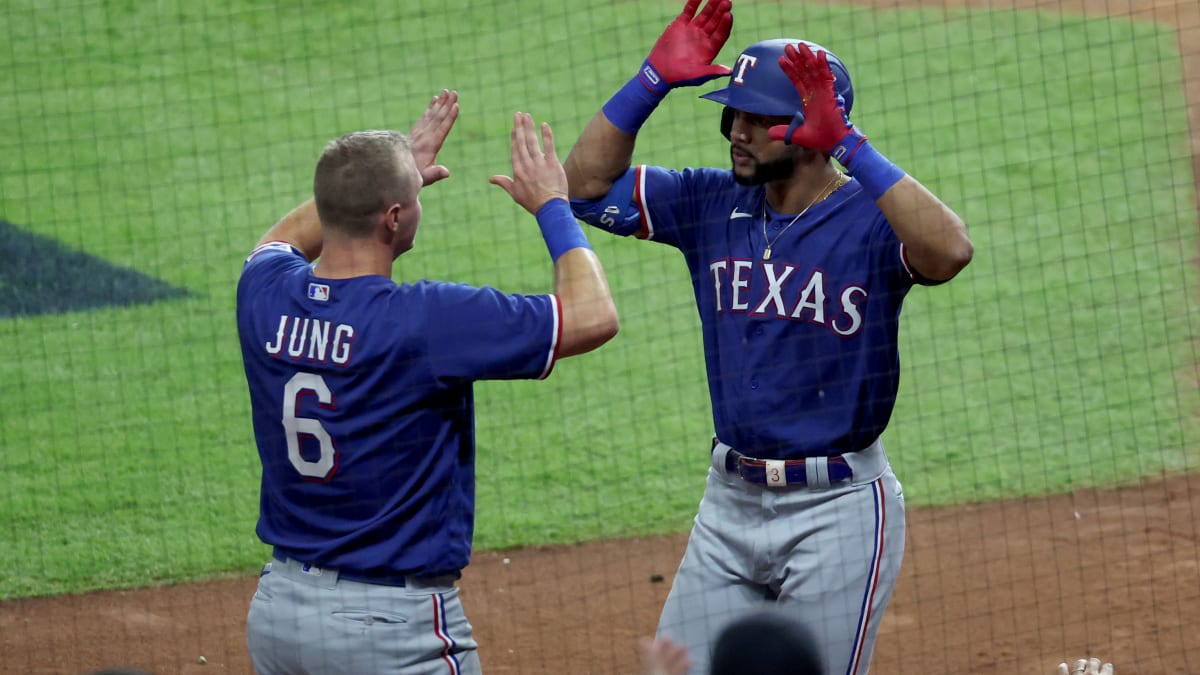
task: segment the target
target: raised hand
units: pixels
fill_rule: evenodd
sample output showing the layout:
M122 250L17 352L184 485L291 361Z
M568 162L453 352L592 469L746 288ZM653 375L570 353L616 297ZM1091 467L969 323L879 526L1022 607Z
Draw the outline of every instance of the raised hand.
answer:
M639 78L646 87L661 95L678 86L693 86L731 73L730 68L712 63L729 37L733 20L730 0L708 0L699 14L695 13L702 0L688 0L680 15L670 23L654 45L639 74Z
M803 108L796 113L791 124L771 127L768 132L770 138L831 154L836 147L857 131L849 120L842 100L836 93L834 84L835 78L828 64L826 52L821 50L816 53L805 46L786 45L784 55L779 60L780 67L789 78L800 95Z
M424 187L450 176L449 168L436 163L436 157L459 114L458 95L456 91L444 89L432 99L428 107L414 125L408 135L411 145L411 151L422 178Z
M542 122L540 130L541 144L539 148L538 132L534 127L532 115L519 112L514 115L514 123L511 135L511 153L513 176L494 175L488 181L504 189L516 203L535 215L540 208L552 199L567 200L567 179L563 168L556 155L552 130L548 123Z

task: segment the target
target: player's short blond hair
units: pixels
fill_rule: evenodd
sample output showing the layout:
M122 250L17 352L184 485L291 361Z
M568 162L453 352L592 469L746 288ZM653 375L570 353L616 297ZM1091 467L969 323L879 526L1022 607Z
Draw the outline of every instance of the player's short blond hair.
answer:
M329 142L317 163L314 179L314 196L319 217L323 226L335 228L351 235L369 236L375 218L393 204L406 202L413 189L413 182L421 179L403 159L411 154L411 144L404 134L388 130L366 130L345 134Z

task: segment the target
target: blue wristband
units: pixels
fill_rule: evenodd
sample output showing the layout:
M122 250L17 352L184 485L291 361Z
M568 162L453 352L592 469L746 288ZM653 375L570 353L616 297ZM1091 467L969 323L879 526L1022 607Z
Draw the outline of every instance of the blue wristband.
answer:
M558 197L548 201L539 208L536 214L537 221L553 262L557 263L558 259L568 251L577 248L592 248L573 214L567 201Z
M650 115L663 99L664 95L651 90L642 80L640 73L639 76L632 78L605 103L602 110L606 117L619 129L630 135L636 135Z
M877 200L907 174L880 153L869 143L864 135L854 130L830 152L863 187L873 200Z

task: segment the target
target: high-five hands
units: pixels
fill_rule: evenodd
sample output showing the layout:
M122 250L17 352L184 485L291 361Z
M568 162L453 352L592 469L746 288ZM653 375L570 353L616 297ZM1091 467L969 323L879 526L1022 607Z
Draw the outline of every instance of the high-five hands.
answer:
M694 86L731 73L730 68L712 63L729 37L733 20L730 0L708 0L703 9L695 13L702 0L688 0L680 15L668 25L656 42L642 66L638 76L644 86L660 95L665 95L670 89L681 86Z
M801 98L803 108L795 114L791 124L771 127L768 132L771 139L812 149L828 154L834 154L834 149L854 133L860 135L850 121L844 107L844 101L836 93L834 83L835 77L828 64L826 52L822 50L815 53L802 43L799 48L791 44L785 47L785 55L779 59L779 65L792 82Z
M408 135L411 146L411 152L422 178L422 185L426 186L450 176L449 168L436 163L436 157L448 135L459 113L458 92L444 89L434 97L428 107L414 125Z
M513 176L494 175L488 181L504 189L516 203L535 215L540 208L552 199L567 200L567 179L563 168L556 155L552 130L548 123L543 122L540 127L541 147L531 114L518 112L514 116L514 123L511 135L511 152Z

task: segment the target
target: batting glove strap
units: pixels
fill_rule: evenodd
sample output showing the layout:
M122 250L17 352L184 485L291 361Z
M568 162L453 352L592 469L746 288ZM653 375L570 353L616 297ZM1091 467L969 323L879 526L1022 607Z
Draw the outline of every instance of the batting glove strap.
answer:
M680 86L666 82L659 71L652 63L648 57L643 63L641 69L639 70L637 78L645 88L657 95L660 99L664 96L675 86Z
M565 199L555 198L548 201L539 208L536 214L536 219L553 262L557 262L562 255L575 248L591 248L588 241Z
M907 174L872 146L864 135L854 129L834 147L829 154L846 168L848 172L861 184L868 195L877 200Z
M604 104L602 111L612 124L627 134L636 135L642 126L662 100L670 87L659 78L656 70L646 61L638 75L630 80ZM651 85L647 71L658 79L658 85Z

